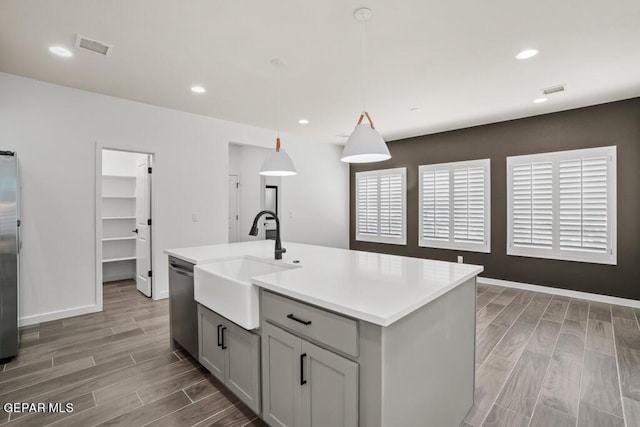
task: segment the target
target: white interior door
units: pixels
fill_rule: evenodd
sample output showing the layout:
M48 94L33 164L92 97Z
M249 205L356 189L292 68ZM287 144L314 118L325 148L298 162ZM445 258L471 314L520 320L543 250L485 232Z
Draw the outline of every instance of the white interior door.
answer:
M239 203L239 180L237 175L229 175L228 185L229 187L229 215L228 220L229 236L228 238L230 243L238 242L239 236L238 237L239 229L239 211L238 207Z
M149 298L152 293L150 272L151 270L151 259L150 218L150 179L149 168L150 164L148 154L140 160L137 166L135 195L136 200L136 285L138 290Z

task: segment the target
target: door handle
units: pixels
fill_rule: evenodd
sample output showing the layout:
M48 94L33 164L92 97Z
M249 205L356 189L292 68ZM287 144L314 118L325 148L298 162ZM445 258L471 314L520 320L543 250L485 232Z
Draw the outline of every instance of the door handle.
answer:
M138 232L139 232L137 228L133 230L132 231L132 232L138 234Z
M225 337L224 333L227 328L226 327L222 327L221 330L221 347L223 350L228 348L227 347L225 344Z
M286 316L289 320L290 319L303 324L307 326L311 324L313 322L309 320L303 320L296 317L295 316L294 314L289 314Z
M221 327L224 325L220 324L217 327L217 346L220 347L222 346L221 337Z
M186 270L179 268L173 264L170 264L170 268L178 274L189 277L194 277L194 273L187 270Z
M304 359L307 355L308 354L304 353L300 355L300 384L301 386L306 384L307 382L305 378L304 380Z

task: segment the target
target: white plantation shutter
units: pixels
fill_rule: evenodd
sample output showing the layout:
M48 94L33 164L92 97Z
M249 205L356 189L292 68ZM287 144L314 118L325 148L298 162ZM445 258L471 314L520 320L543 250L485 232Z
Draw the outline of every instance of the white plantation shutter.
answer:
M462 168L453 170L454 213L454 241L484 244L485 234L485 170L482 166L473 168Z
M507 159L508 171L508 254L608 264L616 264L616 147L602 147L600 148L511 157Z
M397 244L406 244L406 168L391 169L362 172L356 173L356 240Z
M552 248L553 226L553 207L552 162L534 162L515 165L512 170L513 194L513 245L524 247L528 246L546 248Z
M577 249L597 253L607 253L607 157L561 161L559 165L559 182L560 188L559 201L560 205L559 232L559 243L561 249Z
M422 174L422 197L423 201L422 212L422 238L448 241L450 236L449 228L450 216L450 193L449 170L431 170Z
M489 159L419 166L420 180L419 199L419 246L482 252L490 252L490 163Z
M401 174L380 176L380 235L391 237L401 238L403 233L403 220L404 216L403 199L403 178Z
M357 186L357 234L366 235L376 236L378 232L378 178L374 176L365 176L356 178Z

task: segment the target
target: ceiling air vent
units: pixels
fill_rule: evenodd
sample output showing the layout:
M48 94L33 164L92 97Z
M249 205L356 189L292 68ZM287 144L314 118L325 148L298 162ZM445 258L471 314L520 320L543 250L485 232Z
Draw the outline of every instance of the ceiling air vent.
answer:
M105 56L107 56L111 53L112 46L95 40L90 39L80 35L77 35L76 42L76 47L85 49Z
M554 86L542 89L542 92L546 95L548 95L565 91L565 85L563 84L555 86Z

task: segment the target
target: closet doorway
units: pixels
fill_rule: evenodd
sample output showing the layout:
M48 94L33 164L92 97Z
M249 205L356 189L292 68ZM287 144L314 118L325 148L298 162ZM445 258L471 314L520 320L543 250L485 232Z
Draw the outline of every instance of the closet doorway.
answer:
M99 206L100 214L99 240L101 251L102 283L132 279L135 280L138 291L148 297L152 296L151 239L152 233L151 202L152 154L106 149L102 149L102 166L101 185L96 186L101 189Z

